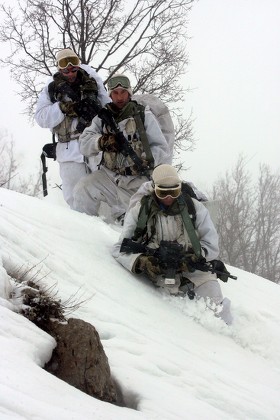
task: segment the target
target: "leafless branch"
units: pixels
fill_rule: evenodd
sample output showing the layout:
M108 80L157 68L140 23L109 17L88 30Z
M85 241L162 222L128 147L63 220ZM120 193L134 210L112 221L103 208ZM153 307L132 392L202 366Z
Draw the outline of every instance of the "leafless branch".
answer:
M12 76L17 82L20 88L19 94L26 107L27 115L32 118L39 93L46 82L46 76L51 76L55 71L55 56L57 51L62 48L70 47L79 55L83 63L92 65L96 70L101 72L105 83L112 74L121 70L128 73L134 85L134 93L153 93L166 102L173 112L174 122L177 127L178 140L174 143L179 149L184 144L184 148L190 150L194 144L190 128L190 118L178 117L180 105L185 93L180 86L181 77L185 72L188 61L186 51L187 39L187 16L194 0L136 0L129 2L125 0L59 0L47 2L40 0L18 0L17 8L1 5L0 42L9 43L11 54L0 59L3 65L9 66Z

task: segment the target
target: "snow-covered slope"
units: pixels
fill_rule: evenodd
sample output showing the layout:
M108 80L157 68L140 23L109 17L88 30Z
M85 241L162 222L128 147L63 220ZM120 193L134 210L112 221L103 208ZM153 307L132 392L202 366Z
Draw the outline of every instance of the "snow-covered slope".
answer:
M126 272L111 256L111 249L119 234L119 227L105 224L100 218L92 217L37 199L0 189L0 346L1 350L0 369L0 419L7 419L110 419L114 420L153 419L169 420L188 419L248 419L275 420L280 418L280 286L252 274L230 267L231 273L239 277L221 285L225 296L231 298L234 321L230 328L206 310L203 303L166 295L141 278ZM108 404L94 399L54 377L40 368L49 359L55 343L53 339L24 318L13 311L16 300L8 300L10 282L7 273L34 266L34 274L48 285L53 286L62 300L72 299L84 302L72 316L79 317L93 324L98 330L114 376L121 385L123 392L138 402L137 411Z

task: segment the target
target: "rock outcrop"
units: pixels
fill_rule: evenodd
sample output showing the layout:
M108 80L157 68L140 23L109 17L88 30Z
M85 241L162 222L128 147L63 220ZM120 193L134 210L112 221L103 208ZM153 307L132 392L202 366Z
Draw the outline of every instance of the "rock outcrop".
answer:
M51 360L45 366L46 370L71 385L88 394L101 400L113 403L117 403L117 392L114 381L112 379L108 359L105 353L98 334L96 330L91 324L79 319L70 318L67 322L49 322L47 332L55 338L57 345L53 352Z

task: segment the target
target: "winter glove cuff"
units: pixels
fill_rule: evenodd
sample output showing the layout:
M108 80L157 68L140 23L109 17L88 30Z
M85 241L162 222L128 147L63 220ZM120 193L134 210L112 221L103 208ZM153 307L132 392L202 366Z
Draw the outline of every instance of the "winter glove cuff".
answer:
M60 103L59 101L59 106L62 112L66 115L73 118L78 117L78 115L76 111L76 103L71 101L67 102L61 101Z
M98 146L99 150L107 152L118 152L119 150L119 146L114 135L110 134L103 134L98 140Z
M161 274L161 270L160 268L158 259L153 256L147 256L143 254L137 258L135 265L135 273L145 273L151 280L155 280L157 276Z

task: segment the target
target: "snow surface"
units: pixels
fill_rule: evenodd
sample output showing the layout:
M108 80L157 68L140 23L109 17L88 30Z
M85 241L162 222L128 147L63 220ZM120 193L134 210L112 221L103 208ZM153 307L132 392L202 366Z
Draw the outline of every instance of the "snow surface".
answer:
M280 289L278 285L252 274L229 266L231 273L238 276L238 280L221 283L224 295L232 300L233 326L227 326L206 309L204 303L191 301L187 298L172 297L153 287L147 280L129 273L112 258L111 250L119 235L120 227L107 224L99 218L87 216L47 201L26 196L4 189L0 189L0 412L0 419L119 420L150 419L164 420L191 419L227 419L280 420ZM41 369L51 356L55 344L54 339L16 312L20 302L18 298L11 298L10 293L14 283L8 274L32 268L36 279L55 289L62 300L85 301L71 316L83 319L96 327L109 360L112 374L119 383L126 399L135 404L137 409L124 408L100 401L85 394Z

